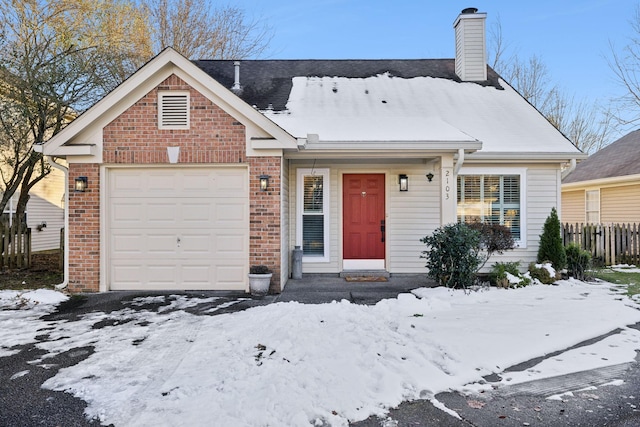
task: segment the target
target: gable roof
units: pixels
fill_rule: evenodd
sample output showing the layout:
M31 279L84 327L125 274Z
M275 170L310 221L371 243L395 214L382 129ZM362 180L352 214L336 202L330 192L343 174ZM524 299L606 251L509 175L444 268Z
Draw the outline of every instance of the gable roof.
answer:
M578 164L573 172L572 172L563 180L563 184L573 183L640 174L640 130L636 130L624 136L590 156L586 159Z
M250 60L240 62L240 97L297 138L306 138L308 134L318 134L317 139L325 145L333 143L338 150L338 144L370 142L374 143L405 142L439 143L438 147L455 145L469 147L469 153L483 148L472 156L495 159L496 155L506 158L550 159L586 157L492 69L488 66L488 80L481 82L462 82L455 73L454 59L420 59L415 60ZM202 60L193 62L227 88L234 85L234 61L216 60Z
M283 129L237 97L228 89L205 73L186 58L171 48L167 48L152 59L131 76L43 145L34 147L35 151L40 151L47 155L62 156L100 156L100 150L96 148L102 143L100 129L140 99L168 77L174 74L205 96L237 120L252 122L281 143L283 148L296 148L296 140Z

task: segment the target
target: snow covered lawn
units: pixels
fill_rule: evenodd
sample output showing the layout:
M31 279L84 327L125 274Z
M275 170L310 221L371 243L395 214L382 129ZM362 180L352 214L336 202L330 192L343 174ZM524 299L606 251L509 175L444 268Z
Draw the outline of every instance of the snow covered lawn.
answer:
M66 391L88 402L87 415L118 426L139 425L286 425L291 426L326 425L343 426L374 414L383 415L387 409L409 399L430 399L445 390L470 390L484 387L482 377L535 357L563 349L618 328L622 331L593 345L572 350L521 373L507 375L512 383L632 361L640 347L640 331L626 326L640 322L639 306L604 283L590 284L571 280L558 282L558 286L535 285L519 289L491 289L468 293L440 288L423 288L371 306L356 305L345 301L319 305L280 303L214 316L188 314L182 307L202 303L198 299L170 296L174 310L153 312L135 307L145 299L140 299L119 312L88 314L76 321L50 322L38 319L58 301L50 296L22 294L22 299L0 292L0 356L12 354L11 346L35 342L38 329L51 328L48 340L36 343L51 356L81 346L93 346L96 352L77 365L61 370L42 387ZM47 364L46 357L32 364ZM93 329L98 322L105 326Z

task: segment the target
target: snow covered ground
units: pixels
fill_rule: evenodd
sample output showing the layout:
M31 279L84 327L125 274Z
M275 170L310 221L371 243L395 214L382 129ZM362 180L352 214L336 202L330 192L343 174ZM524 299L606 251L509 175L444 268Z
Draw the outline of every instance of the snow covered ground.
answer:
M47 321L39 319L65 297L52 291L36 291L22 294L0 291L0 357L14 353L13 345L33 343L45 328L50 336L36 345L48 353L44 358L30 362L35 366L47 365L47 358L76 347L93 346L96 351L77 365L62 369L42 386L68 392L88 402L87 415L118 426L149 425L201 425L208 420L217 425L251 426L258 425L346 425L374 414L383 415L387 409L410 399L430 399L437 405L434 395L445 390L470 391L487 387L481 377L535 357L560 350L618 328L622 331L594 344L564 352L522 372L505 374L502 382L510 384L632 361L640 347L640 331L627 327L640 321L640 307L607 283L591 284L571 280L558 282L556 286L537 285L511 290L492 288L468 293L440 288L423 288L371 306L357 305L345 301L316 305L277 303L233 313L212 316L188 314L183 308L213 301L182 296L152 297L171 302L171 308L153 312L137 306L151 301L140 297L125 309L111 313L93 312L73 321ZM17 372L16 379L29 373Z

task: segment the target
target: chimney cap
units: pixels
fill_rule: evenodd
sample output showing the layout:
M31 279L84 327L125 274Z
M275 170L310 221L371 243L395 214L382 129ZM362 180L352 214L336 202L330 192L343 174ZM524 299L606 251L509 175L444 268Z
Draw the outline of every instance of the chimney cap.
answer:
M466 8L461 11L461 14L472 14L477 13L478 9L479 8L472 7L468 7L470 8Z

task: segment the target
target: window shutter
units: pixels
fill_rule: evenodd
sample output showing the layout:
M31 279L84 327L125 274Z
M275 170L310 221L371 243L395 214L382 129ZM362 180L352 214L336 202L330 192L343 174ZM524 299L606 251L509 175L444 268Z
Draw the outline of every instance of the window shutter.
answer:
M163 93L159 94L159 128L164 129L189 129L189 97L188 93L179 93Z

